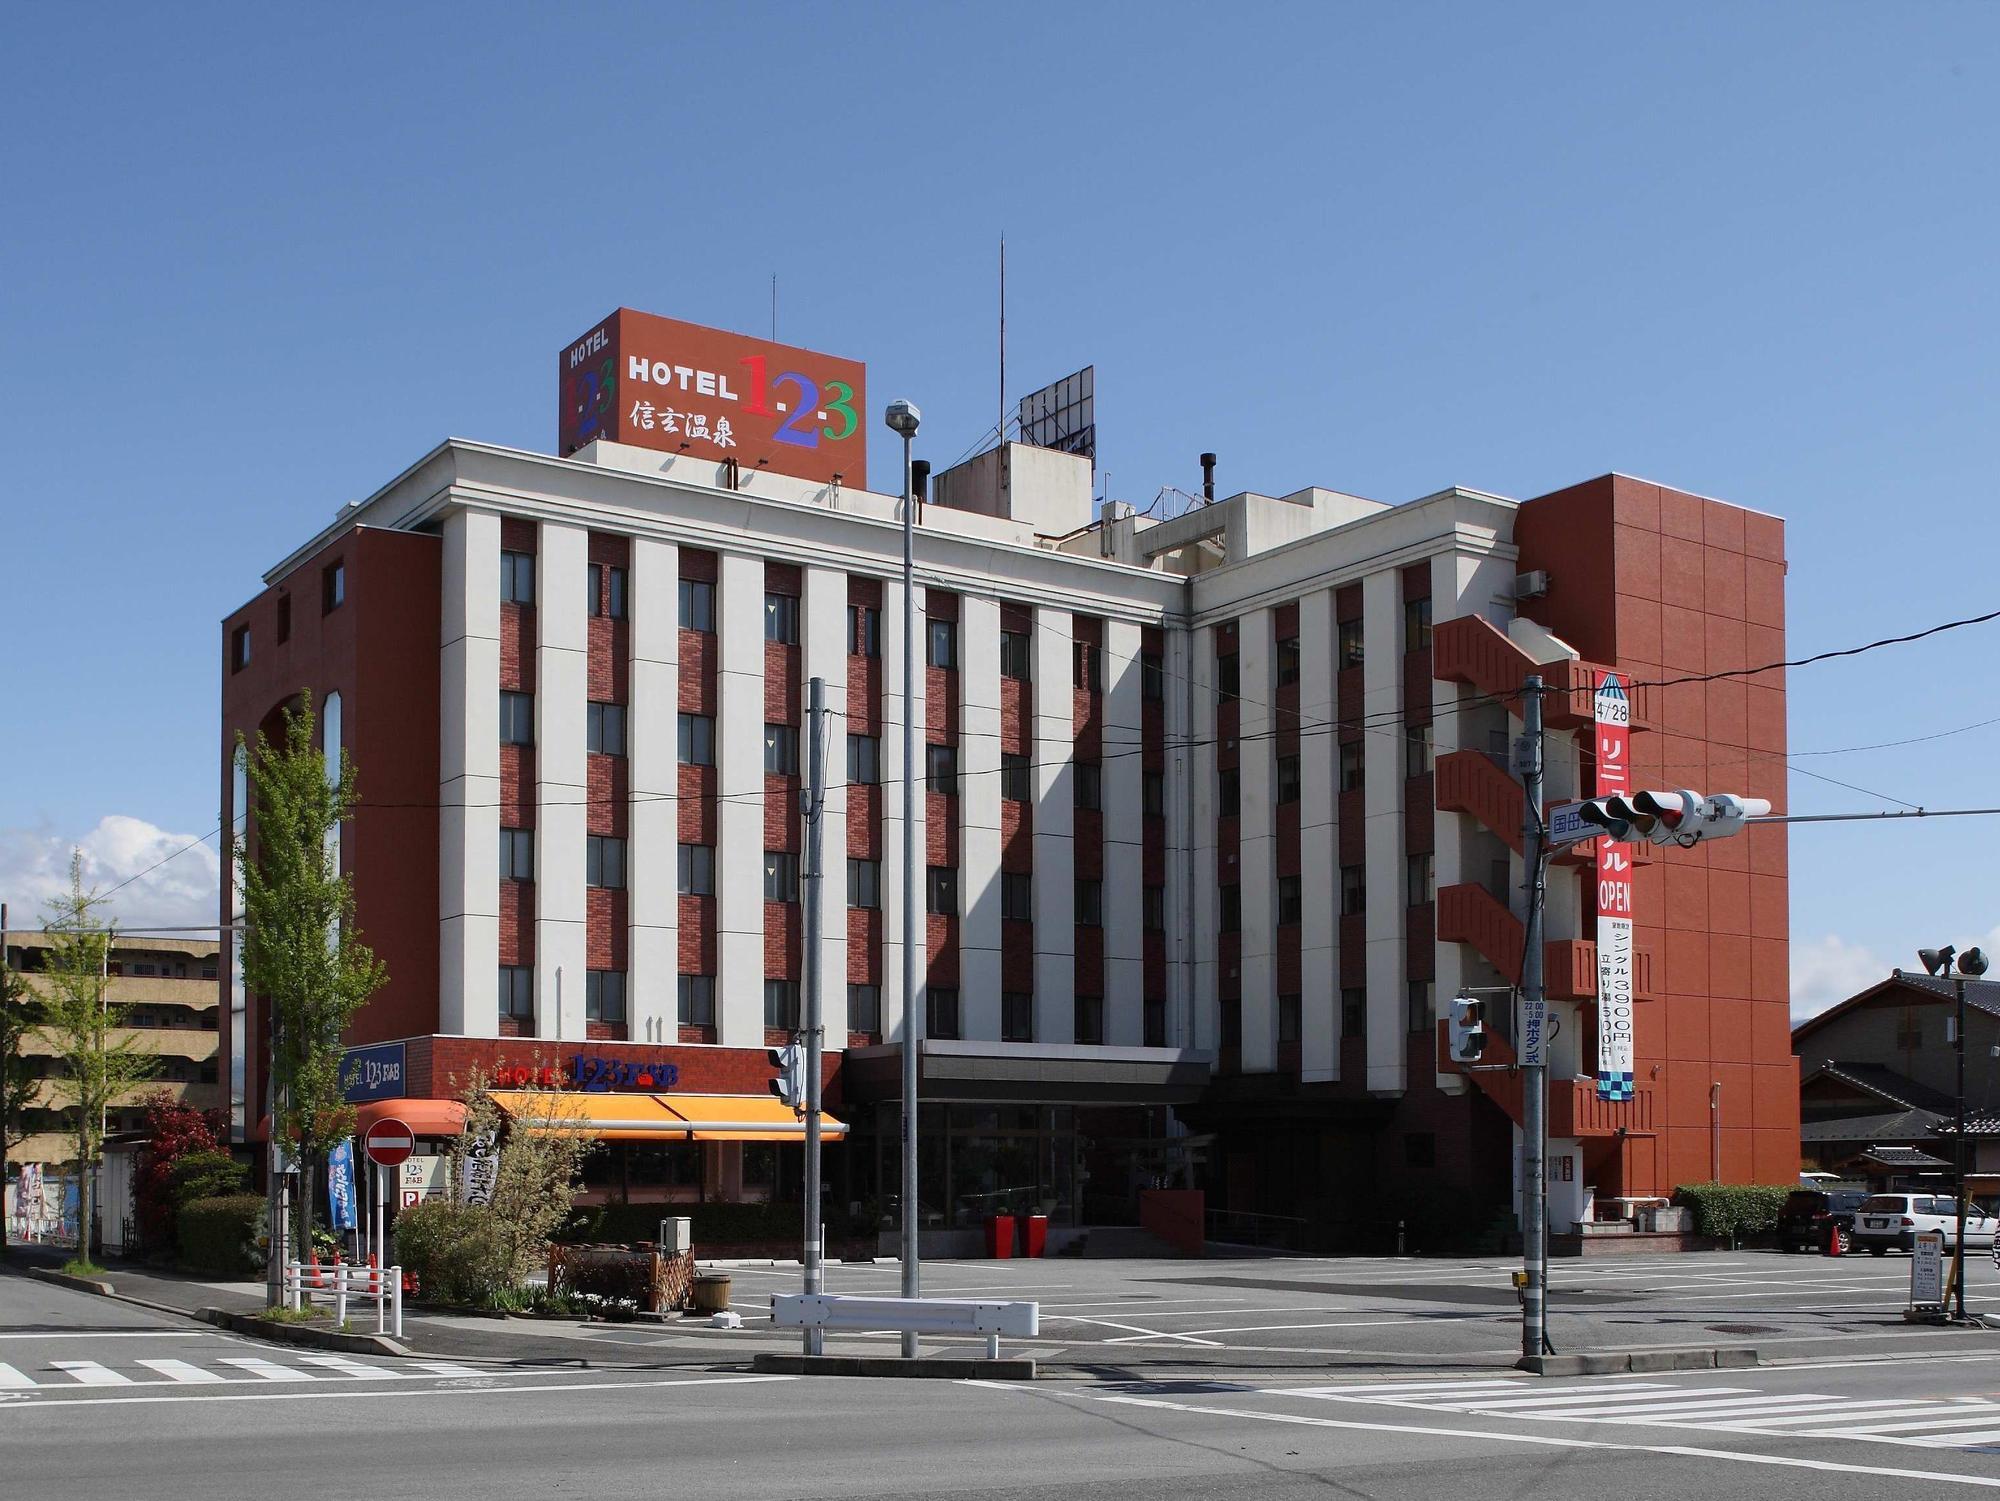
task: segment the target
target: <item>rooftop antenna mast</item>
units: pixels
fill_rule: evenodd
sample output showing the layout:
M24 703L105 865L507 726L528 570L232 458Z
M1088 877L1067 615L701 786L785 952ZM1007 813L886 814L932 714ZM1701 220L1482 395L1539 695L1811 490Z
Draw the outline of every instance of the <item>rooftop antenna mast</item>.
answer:
M1003 232L1000 238L999 253L999 326L998 357L999 371L998 410L996 428L996 444L1004 448L1006 431L1005 358L1006 331L1005 322L1005 241Z
M774 271L771 278L771 339L773 343L777 343L778 333L778 277Z

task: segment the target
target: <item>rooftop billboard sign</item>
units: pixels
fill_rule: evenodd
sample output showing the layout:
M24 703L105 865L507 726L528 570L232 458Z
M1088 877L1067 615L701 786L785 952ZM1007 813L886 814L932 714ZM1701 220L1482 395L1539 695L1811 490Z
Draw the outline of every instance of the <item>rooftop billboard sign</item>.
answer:
M857 489L866 486L865 366L859 362L621 308L565 348L559 356L559 455L566 457L598 438L713 461L736 459L746 473L762 469L824 484L838 474Z

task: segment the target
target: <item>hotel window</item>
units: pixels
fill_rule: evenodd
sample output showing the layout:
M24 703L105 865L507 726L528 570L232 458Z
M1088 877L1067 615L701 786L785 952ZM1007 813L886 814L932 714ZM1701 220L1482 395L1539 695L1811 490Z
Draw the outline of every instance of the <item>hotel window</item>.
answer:
M1143 927L1149 931L1165 931L1165 887L1162 883L1143 887L1142 899Z
M617 1025L626 1022L626 972L590 970L586 975L586 1021Z
M1406 905L1413 907L1429 904L1435 899L1433 854L1426 852L1409 854L1406 861Z
M848 863L848 904L851 908L877 910L881 908L881 863L877 860L849 858Z
M767 979L764 984L764 1027L796 1031L799 1024L799 984L794 980Z
M708 975L683 974L678 977L677 1019L680 1024L692 1026L713 1026L715 1022L713 977Z
M232 632L230 648L230 664L232 672L239 671L247 667L251 659L251 634L248 626L239 626Z
M857 1032L879 1033L881 1029L881 1011L880 986L872 984L851 984L847 987L848 1005L848 1030Z
M1405 651L1412 652L1429 649L1432 644L1432 600L1428 597L1406 601L1404 607L1405 633Z
M798 644L798 599L793 596L766 592L764 614L764 635L768 642L792 645Z
M1219 792L1218 803L1218 817L1229 818L1240 816L1240 777L1237 768L1223 768L1218 775Z
M860 734L848 734L847 739L847 780L850 785L869 785L880 782L880 741L878 737Z
M1216 664L1218 705L1224 705L1238 699L1240 687L1239 658L1236 653L1217 657Z
M1344 743L1339 748L1339 790L1343 792L1363 791L1365 780L1364 747L1360 741Z
M848 609L850 653L866 658L880 658L880 610L872 606L849 604Z
M1406 758L1406 777L1413 778L1431 773L1434 768L1433 727L1427 724L1409 728L1406 732L1405 742Z
M954 916L958 915L958 872L956 866L929 866L927 872L927 911L932 915Z
M500 966L499 971L499 1013L502 1017L520 1020L532 1020L534 1013L533 969L529 966Z
M1343 916L1353 916L1365 913L1367 892L1364 867L1360 865L1342 866L1340 873L1341 887L1341 911Z
M1024 1043L1033 1041L1033 997L1031 993L1019 992L1002 992L1002 1041Z
M501 828L500 833L500 872L502 880L531 881L534 877L534 831L529 829Z
M1075 766L1075 779L1074 783L1075 805L1078 809L1101 810L1102 802L1102 767L1094 763L1078 762Z
M593 753L621 756L626 755L626 710L623 704L590 702L587 712L587 748Z
M1031 874L1019 872L1003 872L1001 876L1001 900L1003 920L1033 922L1033 891Z
M764 769L767 774L782 775L797 775L799 770L799 736L796 726L777 723L766 723L764 739Z
M682 578L679 582L679 621L681 628L698 632L711 633L715 630L715 585L708 581Z
M1277 1042L1282 1045L1299 1043L1301 1037L1302 997L1299 993L1280 994L1277 1000Z
M957 987L927 987L927 1037L945 1040L954 1040L960 1037L960 997Z
M678 849L678 894L689 896L714 896L714 851L712 846L695 843L681 843Z
M534 736L534 703L532 694L503 690L500 694L499 726L501 744L532 745Z
M503 551L501 555L501 575L500 586L502 602L533 606L535 602L535 559L533 554Z
M1241 931L1241 886L1232 884L1219 887L1219 931L1223 934L1233 934Z
M1365 1034L1366 1014L1366 992L1364 987L1348 987L1341 990L1341 1006L1342 1036L1360 1038Z
M1419 980L1407 982L1407 1025L1410 1033L1419 1034L1429 1031L1434 1024L1434 982Z
M957 665L956 638L956 622L948 620L929 620L926 627L926 661L929 666L942 669L954 669Z
M1143 1001L1143 1045L1149 1047L1162 1047L1166 1045L1166 1002L1163 997L1149 996Z
M625 869L626 841L622 838L592 835L587 837L587 885L595 888L622 889L626 883Z
M1337 647L1337 662L1341 668L1360 667L1364 659L1364 645L1363 622L1357 619L1340 622L1338 626Z
M345 597L344 560L337 560L324 568L322 572L322 611L327 614L343 605Z
M1026 754L1003 752L1001 758L1001 795L1004 800L1027 802L1032 796L1029 758Z
M1279 926L1296 925L1302 921L1302 878L1297 875L1279 877L1277 883L1277 922Z
M1298 682L1300 674L1300 642L1297 636L1276 641L1275 650L1275 682L1280 686Z
M1101 1045L1104 1040L1103 1016L1104 1005L1102 996L1077 995L1074 1002L1074 1018L1075 1040L1078 1044L1091 1045Z
M1097 646L1090 642L1076 641L1073 645L1073 686L1087 692L1099 692L1102 686L1101 654Z
M1142 785L1142 814L1147 817L1164 817L1164 773L1160 771L1148 771L1143 774Z
M590 566L591 615L622 620L626 615L626 570L619 566L594 564Z
M1164 700L1164 666L1162 654L1155 652L1142 652L1140 659L1141 671L1142 696L1145 701L1159 702Z
M1297 755L1278 757L1276 762L1275 785L1275 802L1281 805L1297 802L1300 797L1300 761Z
M1101 927L1103 918L1103 889L1101 879L1076 879L1075 886L1075 921L1079 927Z
M928 789L931 793L943 796L952 796L958 793L957 755L955 746L934 744L926 746L926 773Z
M1000 642L1000 669L1002 677L1025 682L1029 681L1031 672L1030 637L1027 633L1002 631Z
M678 759L683 764L699 766L713 766L715 721L712 716L680 713L678 724Z
M790 903L799 900L799 867L797 854L789 851L766 850L764 860L764 898L767 902Z

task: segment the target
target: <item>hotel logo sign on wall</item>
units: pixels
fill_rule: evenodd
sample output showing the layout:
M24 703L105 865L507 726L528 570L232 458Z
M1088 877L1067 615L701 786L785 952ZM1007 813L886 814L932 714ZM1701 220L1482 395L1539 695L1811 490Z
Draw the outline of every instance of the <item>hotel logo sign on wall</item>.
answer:
M838 475L853 488L865 488L867 480L865 366L859 362L621 308L564 349L559 356L559 454L565 457L601 438L713 462L735 459L746 477L762 470L826 484Z
M1625 1101L1634 1098L1633 935L1634 893L1632 844L1600 837L1597 844L1598 1057L1597 1096L1605 1101ZM1615 674L1606 673L1595 695L1596 796L1630 795L1630 702Z

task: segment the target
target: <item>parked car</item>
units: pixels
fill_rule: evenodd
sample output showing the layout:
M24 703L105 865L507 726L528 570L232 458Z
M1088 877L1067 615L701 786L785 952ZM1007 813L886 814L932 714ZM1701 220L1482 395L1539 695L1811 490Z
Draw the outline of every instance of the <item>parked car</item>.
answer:
M1838 1228L1843 1252L1851 1248L1855 1212L1869 1195L1859 1190L1801 1190L1790 1193L1780 1213L1774 1230L1780 1251L1791 1252L1801 1249L1824 1250L1834 1227Z
M1912 1251L1917 1233L1932 1230L1942 1232L1947 1247L1955 1243L1957 1204L1953 1198L1916 1194L1881 1194L1868 1196L1855 1211L1852 1243L1879 1257L1892 1248ZM1994 1245L1996 1221L1980 1206L1968 1205L1966 1223L1966 1247Z

